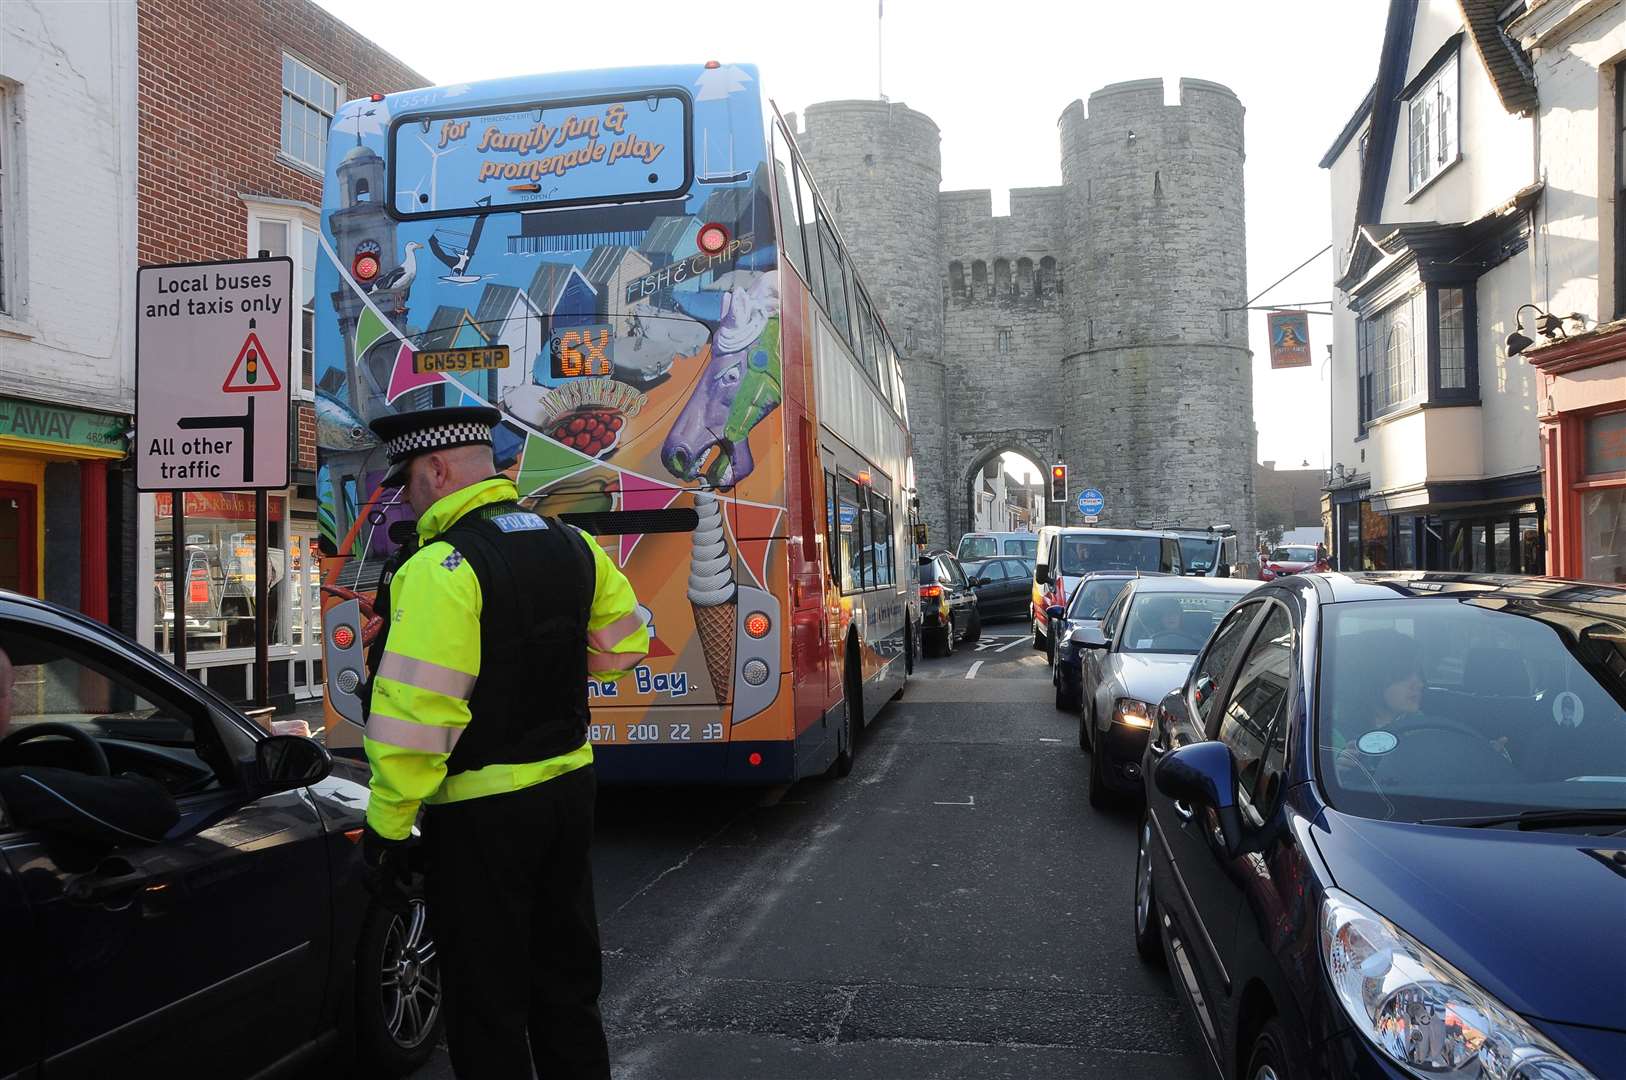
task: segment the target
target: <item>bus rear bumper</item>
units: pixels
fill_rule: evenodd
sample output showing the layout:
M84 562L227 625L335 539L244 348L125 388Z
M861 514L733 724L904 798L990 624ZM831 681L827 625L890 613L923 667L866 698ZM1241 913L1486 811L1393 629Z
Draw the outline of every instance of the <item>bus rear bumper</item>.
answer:
M749 786L787 783L797 780L793 742L776 740L653 745L595 744L594 763L599 783L609 785L631 785L692 784Z

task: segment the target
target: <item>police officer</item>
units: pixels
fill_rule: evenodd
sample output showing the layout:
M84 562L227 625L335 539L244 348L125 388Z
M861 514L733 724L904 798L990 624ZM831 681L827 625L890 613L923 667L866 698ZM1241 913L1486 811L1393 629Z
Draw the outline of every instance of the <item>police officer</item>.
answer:
M619 678L643 659L650 638L629 583L598 545L574 528L522 508L513 482L494 472L490 435L500 416L494 408L461 406L385 416L371 423L391 462L382 484L399 487L418 516L419 547L390 581L386 644L374 678L364 744L372 769L364 853L370 886L387 896L406 875L406 851L420 804L427 805L423 828L426 891L444 977L447 1036L454 1068L461 1078L494 1078L542 1076L609 1077L608 1054L598 1006L602 964L589 860L595 793L586 680Z

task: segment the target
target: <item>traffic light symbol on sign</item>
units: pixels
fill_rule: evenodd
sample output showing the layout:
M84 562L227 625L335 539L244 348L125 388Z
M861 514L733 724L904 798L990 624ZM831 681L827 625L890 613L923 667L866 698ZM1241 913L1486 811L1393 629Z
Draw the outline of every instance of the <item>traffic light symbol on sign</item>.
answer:
M240 351L222 386L223 392L238 393L272 392L280 391L282 385L255 331L255 321L251 319L248 333Z
M1068 496L1067 465L1058 463L1051 467L1050 478L1050 501L1057 502L1067 502Z

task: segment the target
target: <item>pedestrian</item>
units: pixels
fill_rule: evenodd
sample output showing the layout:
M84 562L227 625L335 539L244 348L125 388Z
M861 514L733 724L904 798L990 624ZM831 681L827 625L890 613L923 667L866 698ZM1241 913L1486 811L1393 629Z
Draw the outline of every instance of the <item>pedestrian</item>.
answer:
M522 507L514 483L494 470L490 436L500 414L489 407L456 407L389 415L372 422L391 463L381 484L401 488L417 516L418 551L403 563L387 586L386 643L374 678L364 746L372 769L364 848L368 886L399 911L403 906L413 825L422 804L425 891L444 981L447 1036L454 1071L462 1078L555 1077L609 1077L608 1052L599 1009L601 958L590 865L595 789L586 682L619 678L644 658L650 637L629 582L598 545L576 529Z

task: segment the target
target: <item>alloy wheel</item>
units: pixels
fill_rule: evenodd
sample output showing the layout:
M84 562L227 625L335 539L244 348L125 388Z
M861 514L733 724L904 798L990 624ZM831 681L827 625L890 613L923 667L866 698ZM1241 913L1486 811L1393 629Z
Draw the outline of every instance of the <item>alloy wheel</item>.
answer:
M392 1039L403 1048L411 1049L419 1045L434 1030L442 1004L443 996L436 946L428 929L426 904L420 899L412 899L408 916L394 915L386 936L380 975L380 987L386 1026Z

